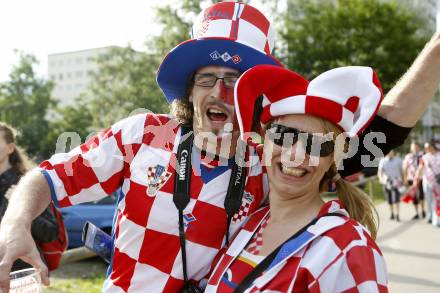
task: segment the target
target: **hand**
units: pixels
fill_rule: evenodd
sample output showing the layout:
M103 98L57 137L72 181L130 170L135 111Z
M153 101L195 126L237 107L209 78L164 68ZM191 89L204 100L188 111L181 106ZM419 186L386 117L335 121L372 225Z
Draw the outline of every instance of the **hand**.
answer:
M4 196L5 196L5 198L9 201L13 192L15 191L16 187L16 185L12 185L6 192Z
M21 223L2 223L0 230L0 292L9 292L9 282L10 284L9 275L14 261L20 258L34 267L35 269L40 271L43 284L45 285L49 285L48 269L42 260L31 234L30 229Z

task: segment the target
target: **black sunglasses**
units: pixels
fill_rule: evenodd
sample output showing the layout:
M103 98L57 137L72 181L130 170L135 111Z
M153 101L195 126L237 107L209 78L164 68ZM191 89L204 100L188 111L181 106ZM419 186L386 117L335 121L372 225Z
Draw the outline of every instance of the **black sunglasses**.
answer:
M278 124L272 124L270 128L268 129L269 137L276 145L280 146L284 146L284 140L287 136L290 140L285 142L292 145L296 144L299 139L301 141L305 150L306 154L317 157L324 157L328 156L333 153L334 149L334 141L330 140L326 137L320 136L305 132L301 131L297 129ZM315 147L311 146L315 145Z

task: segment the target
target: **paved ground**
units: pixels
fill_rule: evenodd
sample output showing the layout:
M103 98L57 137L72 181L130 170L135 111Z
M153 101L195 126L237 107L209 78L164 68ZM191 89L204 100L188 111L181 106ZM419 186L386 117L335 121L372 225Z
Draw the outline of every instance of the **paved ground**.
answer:
M426 220L411 220L415 212L413 206L408 204L401 204L401 222L391 221L389 218L389 209L387 204L384 203L377 206L381 222L377 241L385 257L387 264L389 276L389 291L401 293L411 292L422 293L436 293L440 292L440 228L427 224Z

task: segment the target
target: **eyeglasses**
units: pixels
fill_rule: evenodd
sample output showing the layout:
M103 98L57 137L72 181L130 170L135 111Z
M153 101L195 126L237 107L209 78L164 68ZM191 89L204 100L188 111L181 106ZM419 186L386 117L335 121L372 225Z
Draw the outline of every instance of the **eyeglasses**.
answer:
M217 82L218 79L223 80L224 85L229 88L234 88L235 84L239 77L240 76L229 76L219 77L213 74L209 73L203 73L199 74L195 74L194 79L194 84L198 86L205 87L214 87Z
M272 124L272 126L268 129L269 137L276 145L281 146L285 146L284 143L291 143L291 145L296 144L299 139L302 143L306 153L311 156L320 157L324 157L328 156L333 153L334 149L334 141L330 140L326 137L320 136L305 132L303 132L297 129L278 124ZM292 141L283 141L287 137ZM311 146L320 146L320 148Z

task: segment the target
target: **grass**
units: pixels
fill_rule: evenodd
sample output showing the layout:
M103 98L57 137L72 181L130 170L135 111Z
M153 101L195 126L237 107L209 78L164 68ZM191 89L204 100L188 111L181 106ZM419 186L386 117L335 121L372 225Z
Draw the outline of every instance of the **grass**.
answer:
M98 258L89 259L64 265L57 270L51 273L50 279L51 285L44 288L44 292L54 293L57 292L65 292L72 293L76 292L93 293L98 293L102 291L102 285L105 279L105 276L107 265Z
M371 194L374 204L379 204L381 203L385 200L383 192L383 188L381 184L379 183L377 179L375 179L367 183L362 187L358 187L360 188L366 193L369 195ZM336 199L337 198L336 193L332 192L328 193L324 193L324 198L326 198L326 200ZM371 189L371 193L370 192L370 187Z
M381 184L380 184L378 180L372 180L371 183L373 200L375 204L378 204L384 201L385 200L383 192L383 188ZM363 189L368 195L369 193L370 195L369 190L368 182Z
M81 292L94 293L98 293L102 291L102 285L104 281L104 277L100 274L93 274L83 278L73 278L65 280L51 280L51 286L44 289L44 292L48 292L52 293L59 292Z

